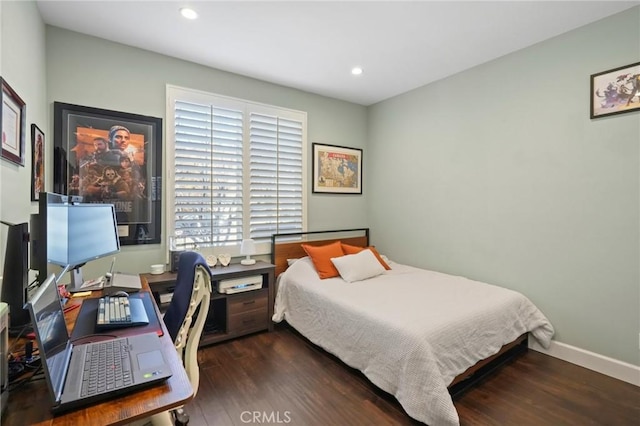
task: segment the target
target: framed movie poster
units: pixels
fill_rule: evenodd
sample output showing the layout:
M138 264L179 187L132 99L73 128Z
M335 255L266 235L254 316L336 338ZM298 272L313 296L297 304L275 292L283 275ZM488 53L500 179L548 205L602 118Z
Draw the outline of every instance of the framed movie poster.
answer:
M148 116L55 102L54 107L54 192L67 195L82 196L82 203L114 203L121 245L159 244L161 239L161 175L162 149L161 145L162 119Z

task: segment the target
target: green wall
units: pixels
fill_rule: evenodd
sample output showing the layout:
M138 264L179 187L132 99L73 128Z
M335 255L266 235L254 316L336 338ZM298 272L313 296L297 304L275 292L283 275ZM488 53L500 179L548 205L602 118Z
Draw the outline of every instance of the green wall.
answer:
M51 133L48 128L48 111L46 99L45 27L34 2L15 2L1 1L0 6L0 74L16 92L26 104L24 138L25 142L24 159L24 167L4 160L0 160L0 219L12 223L27 222L31 213L37 210L37 204L31 202L31 124L34 123L45 132L45 143L52 143ZM0 225L0 269L4 264L4 256L7 226Z
M166 85L170 84L304 111L308 113L308 163L310 167L311 142L362 147L366 144L366 107L323 97L213 69L196 64L69 31L48 26L46 47L47 67L47 102L51 112L55 101L166 118ZM308 228L313 229L331 229L335 227L354 227L367 225L366 195L348 197L312 194L308 189ZM166 239L163 233L163 244L138 247L125 246L118 258L118 268L132 272L148 271L149 265L164 262ZM89 265L84 269L99 274L110 261L106 259ZM166 218L166 207L162 215Z
M378 248L401 262L461 275L521 291L542 309L556 328L556 340L639 366L638 336L640 328L639 176L640 112L590 120L589 115L590 75L640 60L640 6L626 12L570 32L370 107L367 187L375 189L369 192L370 222Z

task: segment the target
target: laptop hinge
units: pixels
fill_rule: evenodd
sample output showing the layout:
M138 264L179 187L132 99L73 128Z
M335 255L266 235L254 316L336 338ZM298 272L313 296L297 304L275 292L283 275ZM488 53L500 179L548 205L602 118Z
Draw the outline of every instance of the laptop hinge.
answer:
M59 404L62 400L62 396L64 388L66 382L66 378L69 373L70 360L72 356L73 350L73 345L69 340L66 347L64 354L65 353L64 365L68 367L64 369L64 371L59 382L55 384L55 401Z

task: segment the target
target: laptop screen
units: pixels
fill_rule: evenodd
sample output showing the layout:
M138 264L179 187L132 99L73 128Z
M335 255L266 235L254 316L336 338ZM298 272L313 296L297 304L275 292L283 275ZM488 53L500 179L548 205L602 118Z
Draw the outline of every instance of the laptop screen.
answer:
M56 284L55 274L51 274L43 283L27 304L32 318L32 323L38 343L39 354L45 373L46 379L54 400L61 391L66 372L70 349L68 332L64 318L64 314Z

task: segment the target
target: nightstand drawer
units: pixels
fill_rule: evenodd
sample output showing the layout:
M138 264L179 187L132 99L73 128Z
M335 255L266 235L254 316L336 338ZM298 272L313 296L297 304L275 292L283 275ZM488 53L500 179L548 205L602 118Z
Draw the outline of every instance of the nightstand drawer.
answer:
M245 313L252 311L258 311L266 317L267 313L268 299L268 292L267 288L262 290L256 290L247 292L244 294L236 295L228 298L228 307L230 316Z
M269 328L268 327L268 319L266 310L260 310L250 311L246 313L231 315L229 319L229 331L235 333L242 333Z

